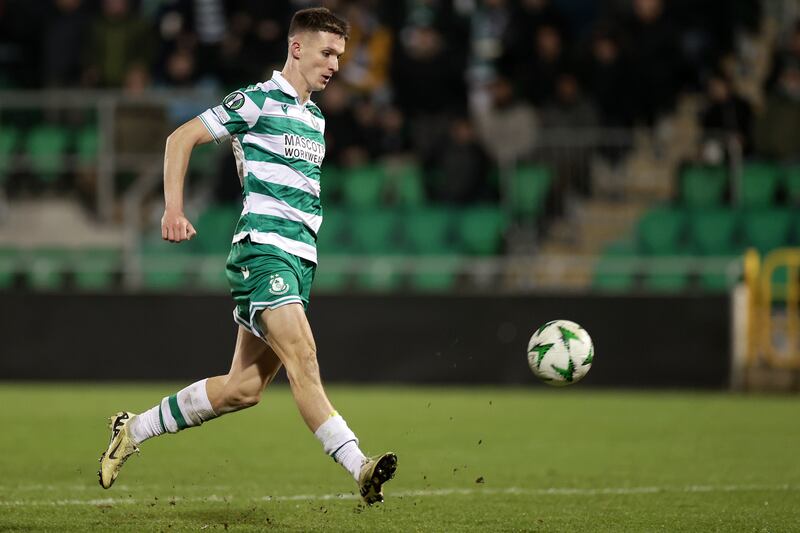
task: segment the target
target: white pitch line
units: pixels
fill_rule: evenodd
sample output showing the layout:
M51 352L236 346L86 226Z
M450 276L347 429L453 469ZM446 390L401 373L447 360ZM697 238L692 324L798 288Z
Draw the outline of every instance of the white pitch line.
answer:
M430 489L409 490L392 492L391 498L485 495L539 496L562 495L594 496L599 495L635 495L659 493L704 493L760 491L800 491L800 486L782 485L696 485L681 487L631 487L609 488L556 488L528 489L515 487L503 488L483 488L479 489L465 488ZM0 501L0 507L90 505L91 506L126 505L152 503L153 499L119 498L109 498L85 499L27 500L16 500ZM246 501L315 501L338 500L357 500L357 495L350 493L337 494L309 494L266 496L242 499ZM175 497L162 499L162 503L231 502L239 499L235 497L212 494L204 497Z

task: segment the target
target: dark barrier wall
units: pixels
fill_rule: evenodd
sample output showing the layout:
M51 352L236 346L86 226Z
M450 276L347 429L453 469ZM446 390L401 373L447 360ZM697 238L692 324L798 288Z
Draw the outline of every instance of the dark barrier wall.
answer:
M313 299L309 317L316 336L323 377L327 381L429 383L535 383L527 366L526 353L527 339L540 324L558 317L580 322L592 334L596 347L594 366L584 381L588 385L648 387L726 387L729 369L729 302L727 297L613 297L553 294L516 296L318 296ZM184 381L228 371L236 330L231 317L232 304L227 296L129 295L61 295L0 294L0 379L164 379Z

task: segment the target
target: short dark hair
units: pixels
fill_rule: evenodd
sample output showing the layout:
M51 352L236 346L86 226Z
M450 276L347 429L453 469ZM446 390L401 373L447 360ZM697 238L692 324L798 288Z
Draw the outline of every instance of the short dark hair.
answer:
M349 36L349 24L343 19L332 13L329 9L322 7L310 8L297 11L293 16L289 28L289 35L290 37L301 31L321 31L331 33L342 36L346 40Z

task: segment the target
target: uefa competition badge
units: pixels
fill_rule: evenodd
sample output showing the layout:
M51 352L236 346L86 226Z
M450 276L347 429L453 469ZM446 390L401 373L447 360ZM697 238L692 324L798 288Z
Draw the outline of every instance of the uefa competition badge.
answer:
M245 101L245 95L241 91L237 91L228 95L223 101L223 105L228 109L232 111L235 111L239 109L244 105Z
M273 274L270 278L270 286L269 290L272 294L279 295L285 294L289 289L289 285L285 283L284 279L278 274Z

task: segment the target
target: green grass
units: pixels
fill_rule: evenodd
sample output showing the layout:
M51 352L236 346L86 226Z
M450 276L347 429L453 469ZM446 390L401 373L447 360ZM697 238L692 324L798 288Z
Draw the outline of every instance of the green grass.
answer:
M757 532L797 531L800 520L800 485L798 400L790 396L742 396L719 393L645 393L533 388L375 388L329 387L330 397L358 435L367 453L394 449L400 458L397 477L386 487L387 503L364 509L354 497L355 483L326 456L297 414L287 387L279 386L267 392L259 406L191 430L146 442L140 456L131 458L113 489L104 492L96 482L97 459L107 440L105 418L117 409L143 410L180 387L172 385L0 385L0 531L486 531L641 532L710 531Z

